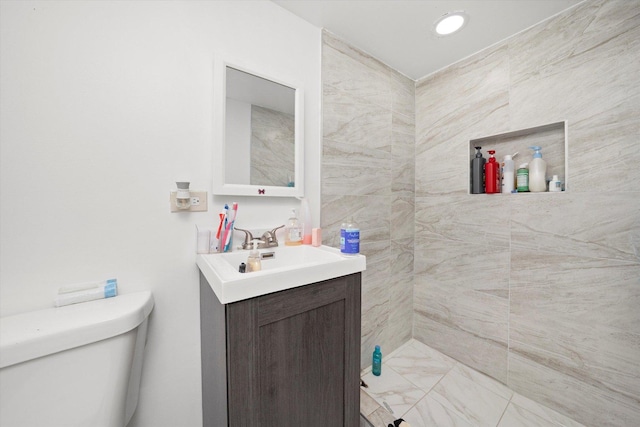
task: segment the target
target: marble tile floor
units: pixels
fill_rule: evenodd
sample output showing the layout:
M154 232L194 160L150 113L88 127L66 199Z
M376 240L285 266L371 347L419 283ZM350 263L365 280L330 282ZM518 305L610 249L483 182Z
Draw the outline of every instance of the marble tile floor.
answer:
M386 427L396 419L402 418L413 427L476 427L480 426L503 427L575 427L583 425L555 411L516 393L503 384L466 366L418 341L413 339L389 355L383 355L382 376L376 377L367 369L362 372L361 377L368 387L361 387L361 413L366 420L361 418L361 427Z

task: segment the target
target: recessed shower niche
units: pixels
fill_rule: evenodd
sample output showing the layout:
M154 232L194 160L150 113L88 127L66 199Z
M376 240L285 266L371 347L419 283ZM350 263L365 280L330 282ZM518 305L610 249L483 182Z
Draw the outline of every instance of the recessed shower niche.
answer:
M495 150L495 157L497 162L501 163L506 155L511 155L518 153L514 160L516 171L519 165L531 162L534 152L528 147L535 146L541 146L542 157L547 164L546 178L548 182L554 175L558 175L559 180L563 183L563 191L567 191L569 187L568 182L568 121L561 121L552 123L474 139L469 140L469 161L467 165L469 177L469 194L471 194L471 171L469 166L476 153L475 147L480 146L484 158L488 160L489 156L488 150Z

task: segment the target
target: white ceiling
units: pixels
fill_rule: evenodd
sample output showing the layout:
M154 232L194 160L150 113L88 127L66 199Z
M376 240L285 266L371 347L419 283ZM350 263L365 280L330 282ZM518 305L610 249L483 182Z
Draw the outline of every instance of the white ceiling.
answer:
M317 27L326 29L414 80L419 79L511 36L583 1L581 0L288 0L271 0ZM444 14L453 11L465 11L470 20L461 31L450 36L438 37L431 31L435 21Z

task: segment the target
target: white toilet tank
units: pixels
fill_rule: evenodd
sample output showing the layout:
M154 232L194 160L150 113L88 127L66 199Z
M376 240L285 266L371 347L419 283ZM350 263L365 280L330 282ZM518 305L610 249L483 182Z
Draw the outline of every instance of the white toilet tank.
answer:
M116 297L0 318L0 426L5 427L123 427L127 425L137 405L148 319L154 305L152 294L146 291L120 295Z

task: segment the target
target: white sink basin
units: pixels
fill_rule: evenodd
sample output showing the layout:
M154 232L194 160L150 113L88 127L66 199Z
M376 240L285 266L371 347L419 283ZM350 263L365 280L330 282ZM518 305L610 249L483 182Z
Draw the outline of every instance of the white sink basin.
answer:
M250 251L241 251L217 254L197 254L197 265L209 283L220 302L225 304L342 276L366 270L366 257L362 255L350 256L343 256L338 249L325 246L314 247L309 245L300 246L282 246L258 251L264 253L274 252L275 256L271 259L265 259L261 260L262 270L256 272L238 273L240 263L246 263Z

